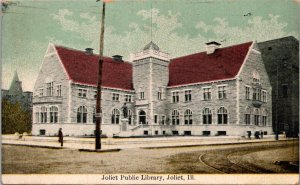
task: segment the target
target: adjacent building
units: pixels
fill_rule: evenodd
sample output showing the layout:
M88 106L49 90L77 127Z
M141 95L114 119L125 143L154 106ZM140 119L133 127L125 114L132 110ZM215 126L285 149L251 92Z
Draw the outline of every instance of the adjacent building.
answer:
M102 133L108 137L117 136L121 137L154 135L200 135L211 136L220 135L245 136L256 131L272 134L272 90L268 75L264 65L261 52L256 42L249 42L222 48L218 42L208 42L206 51L172 59L155 44L151 41L141 52L131 55L130 61L123 61L121 56L116 55L111 58L105 56L103 65L102 94ZM92 53L92 50L81 51L53 44L49 44L45 57L34 88L33 97L33 135L56 135L60 127L65 135L74 136L94 135L95 123L96 88L98 64L98 56ZM125 102L128 109L128 122L124 121L121 108Z
M273 114L272 118L273 122L273 129L274 131L278 130L280 133L285 132L287 133L287 136L297 136L299 132L299 41L295 38L291 36L259 43L258 44L259 48L262 53L262 58L264 62L271 83L272 89Z
M2 89L1 92L2 100L5 100L11 103L16 104L14 103L19 103L19 104L24 111L32 112L32 92L28 91L23 92L22 85L22 81L20 81L18 75L16 71L15 71L10 87L8 90Z

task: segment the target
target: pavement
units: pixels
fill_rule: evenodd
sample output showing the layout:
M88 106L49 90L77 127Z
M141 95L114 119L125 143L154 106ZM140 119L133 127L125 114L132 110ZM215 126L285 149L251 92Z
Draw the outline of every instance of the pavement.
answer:
M114 152L126 149L137 148L151 149L168 148L187 147L198 146L219 145L238 144L247 143L268 142L272 141L276 142L274 135L267 135L262 139L251 139L235 136L213 136L209 137L199 136L187 136L165 137L141 138L101 138L101 150L95 150L95 138L64 137L64 143L63 147L61 147L57 137L26 136L21 137L14 135L2 135L2 144L7 145L14 145L36 147L56 149L75 149L75 150L91 152L91 151L100 152ZM279 141L287 140L291 140L290 138L286 138L282 135L279 136Z

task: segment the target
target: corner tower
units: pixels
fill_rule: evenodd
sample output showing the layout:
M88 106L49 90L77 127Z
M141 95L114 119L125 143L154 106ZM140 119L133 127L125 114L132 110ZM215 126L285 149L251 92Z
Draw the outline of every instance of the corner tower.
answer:
M131 59L133 63L133 80L134 88L136 92L136 98L135 107L137 118L137 124L147 124L151 125L155 124L159 124L161 120L161 115L166 115L166 88L168 84L169 79L169 75L168 66L170 61L170 57L168 53L162 52L156 44L151 41L151 42L144 47L143 51L132 55Z

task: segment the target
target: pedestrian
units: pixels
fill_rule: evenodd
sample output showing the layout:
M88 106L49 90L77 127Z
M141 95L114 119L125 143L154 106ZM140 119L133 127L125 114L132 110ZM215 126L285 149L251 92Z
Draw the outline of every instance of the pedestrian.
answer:
M255 139L260 139L259 134L259 132L257 130L255 133Z
M248 131L248 139L252 140L251 139L251 131Z
M260 132L261 139L263 139L263 135L264 135L263 131Z
M63 145L63 135L62 128L60 128L58 133L59 141L58 139L59 143L61 143L61 148Z

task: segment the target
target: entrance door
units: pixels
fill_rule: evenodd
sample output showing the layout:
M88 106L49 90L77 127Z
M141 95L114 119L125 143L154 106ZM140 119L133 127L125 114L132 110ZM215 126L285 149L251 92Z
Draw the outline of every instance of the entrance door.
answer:
M146 115L145 111L141 110L139 113L139 124L146 124Z

